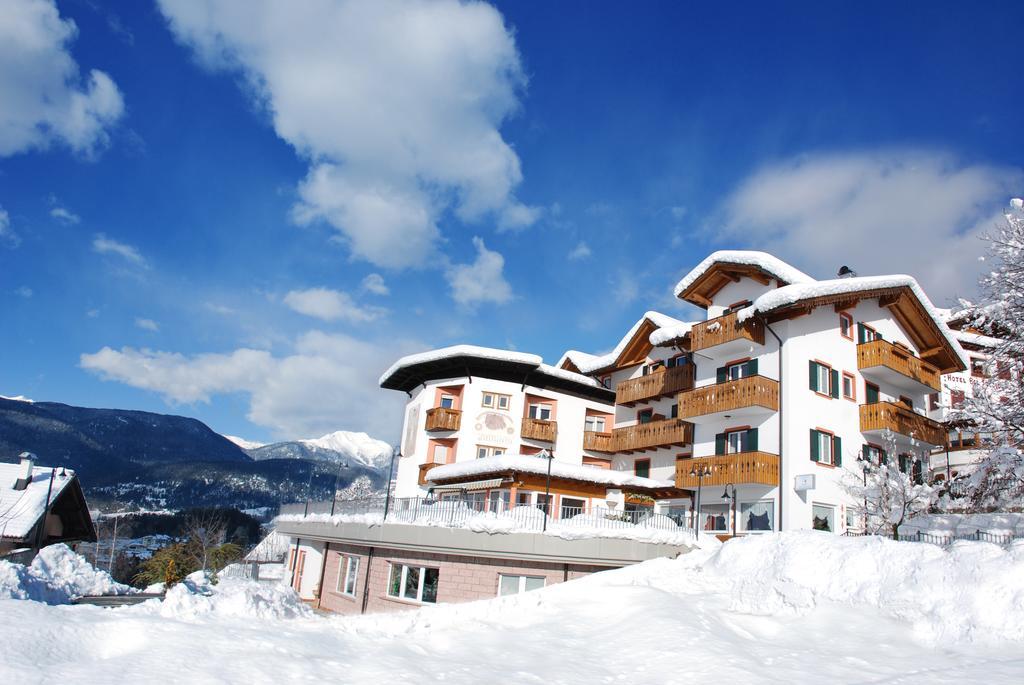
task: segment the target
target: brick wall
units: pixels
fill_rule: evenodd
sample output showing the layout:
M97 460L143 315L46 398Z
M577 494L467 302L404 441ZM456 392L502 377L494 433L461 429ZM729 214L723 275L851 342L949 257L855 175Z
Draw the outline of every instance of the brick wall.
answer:
M367 599L367 613L374 613L403 610L422 606L418 603L387 596L387 592L391 563L405 564L439 569L437 603L456 603L496 597L498 593L499 574L545 577L545 585L560 583L566 578L575 579L606 569L606 567L484 558L399 550L375 547L369 574L369 595ZM328 548L320 608L339 613L361 613L366 581L368 547L331 543ZM338 591L339 574L344 575L345 559L348 555L360 558L355 597L347 596Z

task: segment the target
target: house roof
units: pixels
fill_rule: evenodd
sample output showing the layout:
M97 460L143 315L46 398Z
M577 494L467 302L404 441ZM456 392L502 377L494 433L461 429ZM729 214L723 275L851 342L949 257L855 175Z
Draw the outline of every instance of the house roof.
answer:
M526 353L467 345L457 345L402 357L381 376L379 383L382 388L408 392L425 382L464 376L474 376L521 383L535 387L579 395L596 401L610 403L614 401L614 393L590 377L568 370L544 364L540 356Z
M15 486L24 471L24 467L19 463L0 463L0 538L23 540L30 535L46 509L48 493L51 506L69 489L78 485L73 471L65 469L56 468L51 492L50 486L51 467L36 466L32 468L32 478L23 490L16 490Z
M679 320L655 311L647 311L620 340L612 350L604 354L597 355L571 350L567 351L559 361L558 366L564 369L574 369L581 373L590 374L639 363L644 360L652 347L658 344L654 339L664 330L688 330L693 324ZM670 337L665 340L675 339Z
M722 250L712 253L686 275L676 286L674 290L675 296L704 308L708 306L712 297L727 284L745 276L753 278L767 285L773 278L780 285L813 282L813 278L792 266L768 253L756 251Z

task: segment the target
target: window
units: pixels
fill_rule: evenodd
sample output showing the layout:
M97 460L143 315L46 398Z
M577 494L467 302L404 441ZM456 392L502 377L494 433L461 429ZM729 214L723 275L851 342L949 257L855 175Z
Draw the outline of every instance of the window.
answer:
M841 466L841 439L827 431L812 429L810 432L810 456L811 460L819 463L837 466Z
M812 504L812 526L814 530L818 530L830 532L835 532L835 507L830 505Z
M855 390L855 379L853 375L843 371L842 378L842 393L844 398L852 401L856 401Z
M603 376L600 380L601 385L606 388L611 389L612 380L611 376Z
M605 418L600 416L587 416L585 420L585 431L594 432L605 432Z
M482 395L482 406L488 408L495 408L503 410L507 410L510 405L510 396L506 395L488 392L484 392Z
M731 429L715 436L715 455L733 454L758 451L758 428L745 428Z
M551 509L551 504L553 500L553 495L538 494L536 496L536 502L535 506L543 512L548 513Z
M350 596L355 596L356 590L356 584L358 576L359 558L352 556L345 557L344 572L339 572L337 587L338 592Z
M875 445L869 444L865 444L862 449L862 457L871 464L881 465L886 462L886 454L884 450Z
M530 506L532 501L533 493L529 492L525 492L519 491L516 496L516 506Z
M839 398L839 376L838 371L823 363L811 360L809 363L809 388L817 393L834 398Z
M716 383L723 383L758 374L758 363L757 359L751 359L742 361L732 362L716 370Z
M872 327L862 323L857 325L858 329L858 342L861 343L871 342L875 340L883 340L882 336Z
M391 563L388 596L424 603L436 603L439 577L439 569L422 567Z
M984 378L988 376L985 368L985 362L983 359L975 357L970 357L971 367L971 375L975 377Z
M899 395L899 403L906 407L910 409L914 408L913 400L909 397L904 395Z
M451 395L442 395L440 402L440 407L447 409L454 409L455 403L456 398Z
M739 527L741 531L750 533L755 532L768 532L774 530L774 500L762 500L764 501L740 503L740 514Z
M725 308L722 315L727 315L733 312L735 312L751 305L751 300L744 300L731 304Z
M965 395L965 391L959 390L951 390L950 395L951 407L955 409L959 409L963 408L966 396Z
M477 458L479 459L504 455L506 451L504 447L497 447L477 445Z
M653 419L653 409L650 408L639 411L637 414L637 418L639 424L644 424L650 423Z
M725 533L729 531L728 522L730 511L730 505L727 503L719 504L702 504L698 516L698 524L704 532Z
M933 393L929 395L929 411L937 411L940 407L940 393Z
M448 447L445 445L439 444L435 444L433 450L433 463L438 464L442 464L447 463Z
M551 420L552 410L552 404L546 404L536 403L530 405L528 413L529 418L534 419L547 421Z
M878 386L871 383L865 382L865 404L872 404L880 402L880 391Z
M560 503L560 519L570 519L573 517L584 513L586 504L585 500L576 498L571 498L562 496Z
M510 507L510 491L506 490L491 490L488 494L488 511L496 513L501 513L507 511Z
M499 581L498 596L512 595L539 589L545 587L545 577L540 577L499 574Z
M637 459L634 463L634 476L647 478L650 477L650 459Z
M850 340L853 340L853 320L851 315L845 312L841 312L839 315L839 325L841 336Z
M687 362L687 357L684 355L677 355L677 356L667 359L665 363L667 368L671 368L680 367L684 366Z

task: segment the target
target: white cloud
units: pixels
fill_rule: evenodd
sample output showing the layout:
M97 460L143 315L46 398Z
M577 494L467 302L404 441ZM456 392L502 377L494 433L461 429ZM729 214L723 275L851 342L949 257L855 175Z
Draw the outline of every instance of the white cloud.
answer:
M63 207L58 206L50 210L50 216L55 219L65 224L72 225L80 223L80 217L76 214Z
M617 302L624 305L633 302L639 297L640 289L637 279L630 273L626 271L620 271L615 277L612 282L613 296Z
M137 317L135 320L135 326L141 329L153 332L159 332L159 325L154 320L146 318L141 318Z
M381 275L376 273L371 273L364 278L361 285L364 290L377 295L386 296L390 294L390 291Z
M574 261L586 259L590 257L592 253L590 248L585 242L581 241L568 253L567 258Z
M678 221L682 220L687 215L688 211L687 207L683 206L673 206L669 208L670 213L675 220Z
M23 298L28 299L32 297L34 293L32 289L27 286L23 285L14 290L15 294Z
M208 402L217 395L243 392L249 396L249 421L272 430L279 437L285 439L313 437L338 429L363 430L384 439L395 439L400 429L404 394L377 388L377 377L398 357L422 346L402 342L385 345L361 341L348 336L312 331L300 336L291 355L275 357L266 351L242 348L226 353L207 353L189 357L176 353L126 347L119 350L105 347L93 354L81 354L80 366L104 378L159 393L170 403Z
M439 237L438 217L449 208L464 222L493 217L500 228L517 228L537 220L537 210L522 205L513 194L522 177L518 156L501 135L498 127L519 107L518 94L526 82L513 36L497 10L483 2L395 0L289 3L267 0L235 3L158 0L175 38L189 47L206 68L241 73L253 98L271 115L276 133L311 163L307 177L300 183L292 219L301 224L324 220L337 230L355 257L389 268L421 266L433 257Z
M103 234L99 234L95 236L92 245L93 251L100 254L113 254L129 262L138 266L146 266L146 261L139 251L133 246L108 238Z
M11 247L17 247L20 243L20 238L11 228L9 214L0 206L0 244L5 244Z
M78 32L74 21L62 19L53 0L6 0L0 25L0 127L0 156L7 156L59 142L79 153L90 156L108 143L107 129L121 117L125 106L116 85L106 73L93 69L84 79L67 48Z
M511 286L505 279L503 274L504 258L499 252L488 250L480 237L473 237L473 243L478 251L474 263L451 266L446 273L446 278L451 286L453 299L459 304L471 307L486 302L501 304L511 301L513 296Z
M90 309L86 311L86 316L89 318L96 318L100 315L100 311L99 310L94 308L95 309Z
M376 307L361 307L357 305L348 293L325 288L312 288L305 290L294 290L287 293L283 300L286 305L297 312L326 321L345 320L355 323L373 321L384 314L384 310Z
M716 237L731 244L765 249L818 277L831 278L844 263L862 275L905 273L915 276L937 304L947 304L953 296L974 293L979 269L978 257L986 251L980 235L994 228L1007 199L1024 178L1019 170L985 165L963 165L945 154L929 151L889 150L870 153L833 154L801 157L763 168L744 181L724 203Z
M204 303L204 308L213 313L223 316L231 316L237 312L234 308L218 303L209 301Z

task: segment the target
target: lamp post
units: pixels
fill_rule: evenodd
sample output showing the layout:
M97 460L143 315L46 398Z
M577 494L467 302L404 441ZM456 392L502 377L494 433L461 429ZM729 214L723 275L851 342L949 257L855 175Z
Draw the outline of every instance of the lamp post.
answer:
M346 462L339 462L339 467L336 475L335 488L332 498L332 501L330 515L333 516L335 512L335 507L338 495L338 486L343 469L347 470L350 465Z
M735 485L731 483L727 483L724 491L722 497L723 500L732 502L732 534L734 538L736 535L736 510L737 502Z
M546 485L545 492L545 504L544 509L545 517L542 524L542 532L546 532L546 526L548 518L550 514L551 507L550 496L551 466L553 459L553 454L548 450L543 450L537 455L548 460L547 467Z
M709 465L704 464L699 466L692 466L690 472L690 476L698 478L697 501L697 519L694 526L695 538L699 539L699 518L701 514L701 495L702 481L704 477L713 473Z
M863 479L864 497L864 501L862 515L862 530L865 535L867 532L867 492L866 488L867 474L867 468L869 461L868 457L862 453L863 454L856 459L861 463Z
M386 493L384 512L384 519L386 520L389 511L389 507L391 496L391 492L394 470L394 462L396 458L401 456L399 448L397 446L392 449L392 453L390 462L388 483Z

